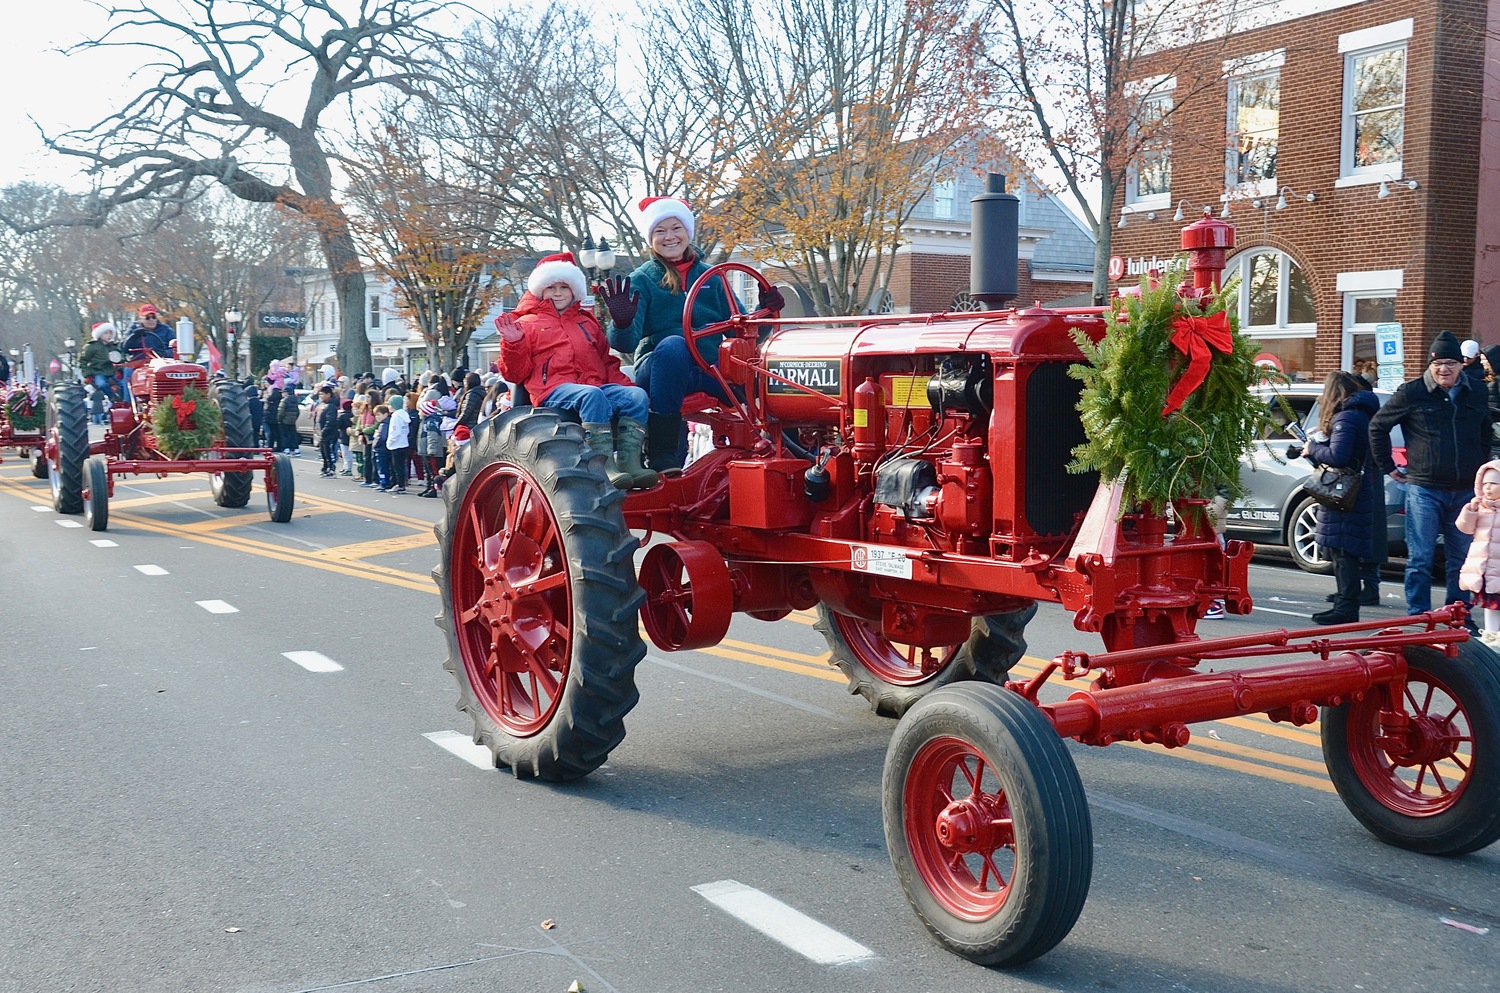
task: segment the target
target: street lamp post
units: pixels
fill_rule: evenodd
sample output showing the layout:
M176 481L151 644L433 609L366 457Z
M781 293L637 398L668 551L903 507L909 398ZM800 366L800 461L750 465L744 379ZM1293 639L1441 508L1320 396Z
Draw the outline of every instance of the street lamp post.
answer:
M68 374L70 378L77 378L76 359L75 351L77 343L73 337L67 337L64 342L65 347L68 353Z
M225 360L229 367L225 372L232 378L238 378L236 339L236 334L244 316L238 308L232 308L225 311L223 316L226 324L226 351Z
M596 247L591 236L587 234L578 256L580 267L589 278L591 283L608 277L610 271L614 269L617 263L616 256L605 238L601 237ZM599 301L594 300L594 309L601 322L605 321L604 315L600 313L601 305Z

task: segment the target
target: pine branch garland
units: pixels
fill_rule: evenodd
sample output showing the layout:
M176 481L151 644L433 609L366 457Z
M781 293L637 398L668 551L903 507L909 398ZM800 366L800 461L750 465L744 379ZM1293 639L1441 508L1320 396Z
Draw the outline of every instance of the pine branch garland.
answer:
M159 450L169 458L176 459L214 447L222 436L222 417L216 400L195 388L190 386L185 388L181 396L165 398L155 406L152 415L152 429ZM187 403L193 405L190 413L180 416L179 413Z
M13 431L28 433L41 430L45 425L46 416L40 393L23 387L13 387L4 397L5 413Z
M1140 295L1123 296L1123 314L1118 308L1108 316L1106 335L1097 347L1081 329L1073 334L1088 363L1072 365L1069 374L1085 383L1078 406L1088 441L1073 449L1069 472L1097 471L1105 480L1123 480L1125 506L1151 505L1159 508L1180 498L1211 498L1221 491L1233 498L1243 494L1239 479L1240 461L1268 419L1266 408L1250 390L1261 374L1253 362L1257 346L1238 333L1233 282L1204 304L1178 295L1187 268L1175 265L1153 286L1143 277ZM1212 316L1228 309L1233 351L1212 353L1208 375L1175 412L1161 416L1169 392L1188 366L1188 359L1172 342L1174 316Z

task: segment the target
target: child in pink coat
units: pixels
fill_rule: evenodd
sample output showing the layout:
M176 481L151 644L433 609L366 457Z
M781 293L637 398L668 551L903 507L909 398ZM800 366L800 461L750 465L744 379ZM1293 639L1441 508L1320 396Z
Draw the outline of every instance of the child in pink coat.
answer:
M1475 593L1474 604L1484 610L1482 640L1491 645L1500 645L1500 519L1496 516L1500 508L1500 460L1492 460L1481 466L1476 474L1475 485L1476 496L1461 509L1456 522L1457 529L1474 536L1466 559L1460 571L1460 587Z

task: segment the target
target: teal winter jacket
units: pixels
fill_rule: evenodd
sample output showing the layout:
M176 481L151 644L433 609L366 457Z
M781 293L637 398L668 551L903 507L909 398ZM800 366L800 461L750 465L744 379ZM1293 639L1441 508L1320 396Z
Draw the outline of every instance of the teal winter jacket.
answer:
M634 290L640 294L639 305L634 319L628 327L611 326L606 334L611 348L633 354L636 365L652 351L657 343L672 335L682 336L683 309L687 292L673 294L661 284L665 269L659 261L650 258L628 276ZM697 328L725 320L730 316L721 277L716 277L698 293L693 312L693 327ZM721 335L713 335L699 340L698 349L708 363L716 364ZM688 271L685 285L688 289L710 267L699 255Z

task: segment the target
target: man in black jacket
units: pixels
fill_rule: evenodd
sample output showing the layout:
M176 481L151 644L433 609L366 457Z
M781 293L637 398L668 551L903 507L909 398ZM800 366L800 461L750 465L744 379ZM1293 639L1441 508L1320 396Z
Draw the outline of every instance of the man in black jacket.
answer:
M1422 377L1404 383L1371 420L1369 429L1372 457L1381 471L1406 484L1406 537L1408 560L1405 575L1405 595L1409 615L1430 610L1433 555L1440 534L1445 544L1447 590L1445 603L1469 602L1469 593L1459 588L1459 574L1472 538L1456 527L1458 513L1473 496L1473 482L1478 469L1490 457L1491 417L1484 392L1475 388L1462 372L1462 349L1456 337L1444 329L1431 344L1429 365ZM1399 470L1392 457L1391 428L1402 425L1407 454L1407 468Z

